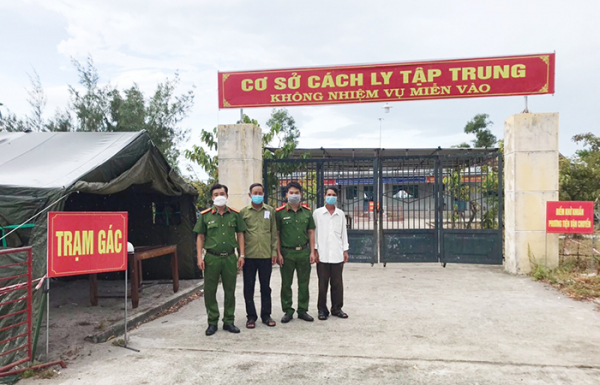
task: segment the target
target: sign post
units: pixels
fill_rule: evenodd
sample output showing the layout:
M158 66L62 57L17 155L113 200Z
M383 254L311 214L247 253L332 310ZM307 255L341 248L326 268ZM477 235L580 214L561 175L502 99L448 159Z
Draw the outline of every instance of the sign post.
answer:
M48 212L48 232L47 289L49 293L49 278L120 271L125 271L125 345L126 347L127 311L127 264L128 212ZM46 355L48 355L49 299L47 305L47 326Z

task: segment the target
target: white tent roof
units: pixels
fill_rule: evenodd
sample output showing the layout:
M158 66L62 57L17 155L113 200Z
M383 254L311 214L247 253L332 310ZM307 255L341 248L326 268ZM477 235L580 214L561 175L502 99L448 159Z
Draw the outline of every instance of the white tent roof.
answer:
M64 133L0 133L0 185L42 188L68 187L85 175L110 159L144 132L102 133Z

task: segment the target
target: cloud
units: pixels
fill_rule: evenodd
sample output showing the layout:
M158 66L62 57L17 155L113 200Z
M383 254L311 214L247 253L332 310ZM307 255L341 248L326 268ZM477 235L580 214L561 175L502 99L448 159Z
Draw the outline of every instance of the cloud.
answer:
M0 99L21 99L28 82L22 71L29 64L39 70L43 83L54 88L47 105L58 106L65 103L65 84L76 84L76 74L69 62L70 56L82 61L92 54L104 81L124 87L137 83L144 91L151 92L159 81L179 70L182 82L180 91L196 86L196 104L190 116L183 124L192 129L192 138L186 145L194 144L201 129L239 120L239 110L217 110L217 71L392 62L506 55L557 51L556 96L529 97L530 108L535 112L561 112L560 151L569 155L577 147L569 140L575 133L594 130L597 124L593 114L596 89L593 77L600 69L600 40L595 19L600 3L587 1L506 1L500 2L448 1L396 2L384 0L331 2L309 0L302 2L262 1L136 0L33 0L1 3L0 20L10 27L14 41L0 66ZM346 106L298 107L289 109L302 133L300 144L305 147L318 145L370 147L378 145L379 118L383 117L382 136L386 146L419 147L449 146L469 139L462 132L465 123L477 113L488 113L494 124L491 128L496 136L503 137L503 120L524 108L523 97L411 102L397 102L389 114L383 114L380 103ZM269 107L243 110L264 125L272 111ZM26 111L26 101L14 102L15 110Z

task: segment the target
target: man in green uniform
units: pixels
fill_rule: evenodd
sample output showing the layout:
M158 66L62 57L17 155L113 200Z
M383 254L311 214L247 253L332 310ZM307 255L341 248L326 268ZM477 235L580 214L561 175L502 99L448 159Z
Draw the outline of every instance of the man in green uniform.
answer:
M273 327L276 323L271 316L272 307L270 281L273 266L277 260L277 229L275 211L272 207L263 203L264 197L264 187L259 183L255 183L250 186L249 195L252 201L250 205L243 208L240 213L245 222L247 228L244 239L246 256L243 268L244 294L247 317L246 327L250 329L254 328L258 317L254 301L254 293L257 272L259 277L261 297L261 310L260 315L262 322L268 326Z
M298 318L311 322L314 318L308 314L309 292L309 282L311 270L311 264L317 260L314 250L315 242L315 224L310 207L300 203L302 196L302 186L296 182L290 182L287 186L287 204L280 207L276 210L277 225L279 233L278 256L281 267L282 286L281 291L281 300L284 313L281 323L287 323L292 319L295 310L292 306L292 286L294 271L297 271L298 289Z
M244 232L246 228L244 221L237 211L227 206L228 189L225 185L216 184L211 187L210 192L215 207L202 211L194 230L197 234L197 250L198 266L204 273L204 299L208 317L208 327L205 332L207 336L215 334L218 329L219 311L216 295L219 279L222 280L224 295L224 306L223 329L235 333L241 332L234 324L235 302L235 294L237 270L242 268L244 264ZM239 247L239 260L236 256L235 247ZM207 249L204 258L202 258L202 249Z

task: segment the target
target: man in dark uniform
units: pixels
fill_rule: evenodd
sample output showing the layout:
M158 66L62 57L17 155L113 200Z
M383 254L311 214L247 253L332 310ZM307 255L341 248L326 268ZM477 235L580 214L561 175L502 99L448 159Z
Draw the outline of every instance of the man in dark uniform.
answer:
M284 315L281 322L286 323L292 319L295 309L291 307L293 303L292 294L292 286L294 271L297 271L298 289L298 318L311 322L314 318L308 314L309 292L309 282L311 270L311 264L317 260L314 250L315 244L315 225L311 210L309 206L301 203L302 193L302 186L296 182L290 182L287 186L287 204L280 207L276 210L277 225L279 234L278 253L282 280L281 299Z
M235 333L241 332L234 324L235 302L235 294L237 270L242 268L244 264L244 232L246 228L244 221L237 211L227 206L228 189L225 185L216 184L211 187L210 193L215 206L202 212L194 229L197 234L197 250L198 266L204 273L204 299L208 317L208 327L205 332L207 336L215 334L218 329L219 311L216 295L219 279L222 280L224 295L224 306L223 329ZM239 259L235 253L235 248L239 248ZM202 249L207 249L203 260L202 256Z

